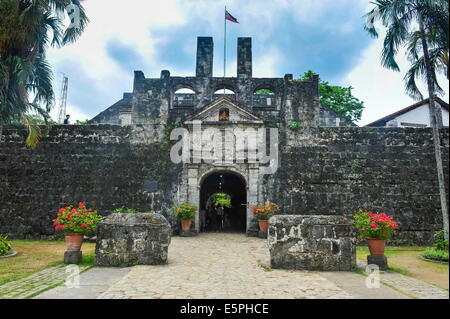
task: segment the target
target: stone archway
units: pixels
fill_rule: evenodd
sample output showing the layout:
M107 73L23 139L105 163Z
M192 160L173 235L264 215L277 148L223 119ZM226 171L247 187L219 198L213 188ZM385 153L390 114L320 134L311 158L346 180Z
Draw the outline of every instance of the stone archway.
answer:
M227 170L223 170L219 171L214 171L204 176L199 184L200 188L199 195L199 209L212 210L210 199L212 195L219 192L228 194L231 198L231 202L232 208L225 208L225 216L222 231L239 232L245 233L247 226L247 191L246 182L244 178L238 174ZM215 219L210 217L208 230L216 230L216 223Z

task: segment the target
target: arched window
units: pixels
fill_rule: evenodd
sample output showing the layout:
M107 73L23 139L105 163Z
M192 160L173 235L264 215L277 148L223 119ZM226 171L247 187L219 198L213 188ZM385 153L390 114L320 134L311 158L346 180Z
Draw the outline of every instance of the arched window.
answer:
M268 107L272 108L276 107L276 95L274 91L272 89L268 88L260 88L256 90L255 89L253 96L253 107Z
M188 88L181 88L174 92L173 101L173 106L176 107L194 107L195 105L196 99L196 95L194 91L192 89Z
M221 110L220 108L219 115L219 121L228 121L230 117L230 113L228 108L222 108Z
M234 99L236 99L236 94L232 87L227 86L223 85L221 85L217 87L214 93L213 98L217 98L224 95L230 97Z

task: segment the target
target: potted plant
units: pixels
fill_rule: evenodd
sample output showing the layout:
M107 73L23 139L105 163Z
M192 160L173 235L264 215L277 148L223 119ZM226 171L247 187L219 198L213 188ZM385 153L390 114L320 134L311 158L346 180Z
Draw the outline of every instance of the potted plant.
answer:
M194 217L198 210L198 206L192 205L188 203L184 203L178 206L174 206L172 209L174 213L172 214L180 220L183 231L189 231L191 226L193 217Z
M231 202L231 196L225 193L216 193L212 195L213 199L213 204L215 207L230 208L232 207Z
M77 209L71 206L67 206L59 209L56 220L54 218L54 225L57 231L62 231L64 232L67 251L80 251L85 234L93 232L97 226L98 222L101 220L101 216L97 214L97 211L86 207L86 202L79 202Z
M12 248L11 242L8 241L8 237L1 234L0 235L0 258L13 257L16 253Z
M369 250L372 256L384 256L384 252L386 244L386 240L392 236L396 231L398 224L392 219L394 218L383 213L373 213L362 210L359 210L353 217L355 224L355 226L359 232L360 238L367 240Z
M267 203L261 206L252 206L251 208L254 215L258 217L259 223L259 228L261 232L266 233L268 229L268 219L273 215L277 213L279 208L277 204L269 202L267 202Z

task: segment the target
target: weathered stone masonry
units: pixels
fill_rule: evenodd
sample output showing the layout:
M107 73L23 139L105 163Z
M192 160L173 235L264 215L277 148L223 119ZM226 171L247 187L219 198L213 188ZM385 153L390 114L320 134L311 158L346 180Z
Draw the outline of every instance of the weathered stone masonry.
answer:
M290 73L281 78L252 78L251 38L238 38L237 77L213 77L213 40L208 37L199 37L198 42L196 77L177 77L164 70L158 78L145 78L143 71L135 71L133 92L125 93L122 99L91 120L91 126L53 126L35 150L24 147L25 130L17 127L4 127L0 136L0 232L18 238L53 237L54 233L51 221L60 206L81 201L89 202L105 215L115 208L125 206L143 211L153 211L164 214L176 231L177 223L169 214L172 205L187 201L198 206L203 180L219 172L233 174L242 180L246 190L246 234L252 236L258 233L257 223L250 211L250 206L269 200L280 204L282 213L292 215L343 215L355 212L359 208L384 211L395 216L400 222L401 230L391 241L400 244L431 244L433 232L442 227L442 223L431 130L413 128L360 128L319 102L318 75L309 81L297 82ZM190 130L194 120L201 120L204 128L278 128L279 142L278 171L272 175L262 175L263 163L225 163L173 164L168 156L172 144L168 139L172 128L182 126ZM448 191L448 129L441 129L443 155ZM228 109L230 121L219 121L219 110ZM294 120L300 127L293 131L288 124ZM222 89L230 89L235 94L217 94ZM271 90L272 94L254 94L261 89ZM176 93L180 89L190 89L195 93ZM197 217L193 225L199 226Z
M177 202L177 191L181 182L182 164L175 165L170 162L168 153L160 143L134 143L140 132L139 127L126 127L106 125L87 126L54 126L48 137L44 138L36 149L27 149L24 145L25 132L17 128L4 128L0 144L0 233L5 233L17 238L31 238L48 237L54 234L51 220L60 206L79 201L86 201L96 206L103 215L122 205L146 211L153 210L167 216L172 204ZM381 209L399 219L402 231L392 239L399 244L430 243L434 231L442 227L430 129L406 129L398 128L382 129L360 128L311 128L287 133L287 143L282 148L280 167L277 173L266 180L263 185L264 197L280 204L283 213L303 215L317 214L341 215L353 212L358 208ZM444 165L448 180L448 128L441 131L444 145ZM157 191L144 191L144 181L149 179L157 181Z

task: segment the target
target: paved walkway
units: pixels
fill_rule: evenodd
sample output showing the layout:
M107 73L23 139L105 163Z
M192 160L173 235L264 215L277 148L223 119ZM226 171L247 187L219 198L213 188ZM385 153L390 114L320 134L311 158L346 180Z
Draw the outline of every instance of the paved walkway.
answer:
M191 238L173 237L169 252L169 264L165 266L135 266L127 275L98 297L109 299L137 298L144 299L148 298L155 299L184 298L188 299L209 298L213 299L218 298L258 299L267 298L274 299L315 298L320 299L331 298L336 299L347 298L405 298L407 297L389 288L371 289L366 288L364 277L355 273L328 273L327 277L318 272L302 271L271 270L269 266L269 256L266 241L234 234L203 234L197 237ZM361 291L357 293L354 292L356 286Z
M380 279L381 283L394 288L402 292L407 295L417 299L449 299L449 292L446 290L432 285L422 281L399 273L393 272L386 272L384 271L380 273ZM358 267L364 270L367 265L367 262L358 261Z
M20 280L9 282L0 286L0 299L23 299L30 298L39 293L54 286L65 282L68 277L75 272L73 268L68 268L63 264L57 266L48 268ZM77 271L81 272L89 267L87 266L79 266Z
M48 289L65 281L68 274L64 265L50 268L26 278L0 286L0 298L29 298L36 295L35 299L92 299L96 298L111 299L158 299L178 298L189 299L210 298L257 299L272 298L293 299L297 298L344 299L360 298L369 299L441 298L448 299L448 291L441 289L420 281L397 273L381 272L381 282L387 284L377 288L366 288L366 277L353 272L324 272L271 270L269 266L269 256L266 241L258 238L252 238L237 234L219 234L215 233L190 238L180 237L173 237L169 250L169 264L164 266L138 266L127 268L93 268L81 274L78 288L73 288L63 285L53 289ZM79 267L82 272L86 267Z
M79 287L73 287L62 285L38 295L33 299L95 299L112 285L125 276L130 270L130 268L93 268L80 275Z

